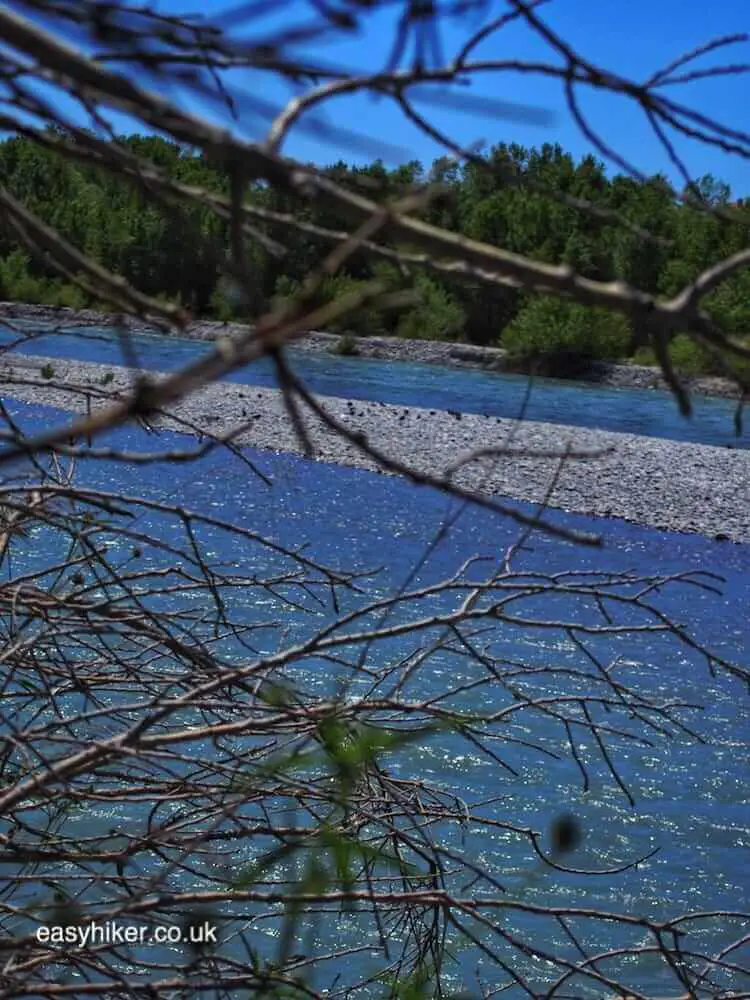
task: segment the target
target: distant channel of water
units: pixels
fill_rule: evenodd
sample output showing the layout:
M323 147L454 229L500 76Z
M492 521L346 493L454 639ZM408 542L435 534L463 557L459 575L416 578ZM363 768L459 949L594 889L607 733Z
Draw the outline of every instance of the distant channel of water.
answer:
M338 356L290 350L292 365L316 394L439 410L452 410L509 418L518 417L527 395L528 380L523 376L422 364ZM733 425L734 403L729 400L695 397L693 419L682 418L669 392L608 387L553 379L536 379L533 384L524 415L528 420L601 429L713 445L750 449L750 428L746 427L741 438L736 438ZM122 353L115 334L108 329L83 328L73 331L48 333L18 349L26 353L108 364L122 364ZM211 347L208 343L189 339L139 334L133 337L141 367L169 371L195 359ZM234 383L277 387L272 364L263 359L227 377ZM12 342L18 335L0 326L0 346Z

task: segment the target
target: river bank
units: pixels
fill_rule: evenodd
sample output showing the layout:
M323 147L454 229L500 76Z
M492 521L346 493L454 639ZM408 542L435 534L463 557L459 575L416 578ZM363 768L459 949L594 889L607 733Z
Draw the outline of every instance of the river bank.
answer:
M360 357L392 361L401 361L504 372L511 371L506 360L506 354L502 349L450 342L379 337L358 337L352 340L330 333L311 331L302 339L295 341L295 349L319 353L353 353ZM115 317L89 310L77 310L61 307L0 302L0 320L70 327L102 326L114 324ZM659 368L630 364L595 362L569 380L582 384L595 384L626 388L649 389L667 389ZM212 342L221 337L237 337L245 335L251 328L246 325L208 320L196 320L178 335L193 340ZM729 380L712 376L698 376L684 379L685 386L693 394L738 399L738 387ZM124 322L132 330L145 333L161 332L126 317Z
M584 428L368 402L318 396L327 411L351 431L365 436L372 446L421 472L440 477L479 449L507 447L512 434L512 454L469 461L452 478L463 487L496 496L535 502L547 501L552 507L603 517L616 517L665 530L694 533L750 544L750 452ZM154 427L220 436L239 430L234 442L260 449L301 454L305 449L292 427L280 391L226 382L204 387L152 422ZM0 390L3 396L81 413L94 410L127 392L132 383L133 371L106 365L7 354L0 362ZM379 471L377 464L307 411L303 417L307 435L317 460ZM598 457L566 460L561 471L559 460L548 455L572 449L601 452ZM165 448L156 436L140 446L157 453ZM47 363L53 376L46 380L40 373Z

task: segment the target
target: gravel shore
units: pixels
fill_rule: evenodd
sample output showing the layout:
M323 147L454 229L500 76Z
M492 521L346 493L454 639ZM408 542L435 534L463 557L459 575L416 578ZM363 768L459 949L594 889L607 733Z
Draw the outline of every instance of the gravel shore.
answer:
M750 543L750 452L745 451L574 427L505 419L319 396L328 411L350 429L364 435L373 446L427 474L442 475L454 464L479 449L506 446L512 431L513 455L473 461L456 473L453 480L465 487L519 500L542 501L549 491L560 462L555 458L535 456L533 452L596 451L612 449L600 457L567 460L549 496L549 506L600 516L612 516L667 530L700 533L719 539ZM152 424L166 428L186 430L175 417L216 436L244 425L237 442L272 451L302 453L278 390L223 383L199 390ZM0 390L3 396L80 412L85 411L87 394L94 410L132 385L132 371L105 365L6 355L0 366ZM375 464L308 413L304 419L316 459L373 470ZM42 379L39 371L47 360L55 369L52 380ZM160 451L159 440L155 435L152 450ZM62 385L77 386L77 394ZM115 376L104 385L107 372Z
M382 337L357 337L354 343L355 355L366 358L498 371L509 371L504 351L498 348L429 340L412 340ZM659 368L596 361L570 379L583 384L596 384L639 389L667 389ZM114 322L114 318L94 311L0 302L0 319L36 322L44 325L77 326L101 326ZM192 323L180 333L181 337L203 341L213 341L220 337L236 337L246 335L250 328L246 325L205 320ZM684 378L685 387L693 394L737 399L738 387L727 379L710 376ZM295 341L294 349L318 353L340 353L342 338L338 335L312 330L302 339ZM126 317L125 321L129 328L147 333L160 332Z

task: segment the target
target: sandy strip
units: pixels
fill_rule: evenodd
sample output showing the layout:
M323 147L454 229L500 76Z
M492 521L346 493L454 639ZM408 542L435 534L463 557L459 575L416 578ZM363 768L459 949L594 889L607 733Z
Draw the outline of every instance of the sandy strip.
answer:
M621 433L476 415L318 396L329 412L353 430L365 434L372 445L422 471L437 475L476 450L506 445L512 432L512 449L527 452L473 462L455 475L455 481L465 487L520 500L542 501L560 463L554 458L533 457L534 452L594 451L612 448L611 452L599 458L567 460L551 495L550 506L600 516L612 516L668 530L694 532L750 544L750 451L671 441ZM236 441L264 450L302 453L278 390L223 383L210 386L182 401L170 413L219 436L244 423L249 426ZM8 397L85 413L85 397L60 388L60 382L91 390L92 408L102 405L112 393L126 391L133 374L114 366L15 356L0 363L0 393ZM370 459L322 425L317 417L308 413L304 420L318 460L371 469L376 467ZM48 361L55 371L52 380L40 378L40 368ZM174 421L165 416L153 424L178 429ZM151 450L160 451L175 445L162 443L156 435ZM101 381L108 372L115 377L104 386Z

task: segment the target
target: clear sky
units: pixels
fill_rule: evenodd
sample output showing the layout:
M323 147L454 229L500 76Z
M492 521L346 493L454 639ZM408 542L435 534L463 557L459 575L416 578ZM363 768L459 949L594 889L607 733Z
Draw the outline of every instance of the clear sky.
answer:
M750 0L554 0L539 7L539 15L581 54L598 65L641 81L685 52L716 37L750 31ZM434 124L464 145L515 141L527 146L556 141L576 156L592 150L568 112L561 84L535 76L505 73L488 75L469 91L453 90L457 107L449 109L429 103L417 105ZM406 121L391 100L357 96L337 99L327 105L327 111L305 119L312 126L316 121L336 126L339 130L297 129L284 146L284 153L324 164L335 160L368 161L379 155L390 165L416 158L428 164L444 150ZM641 111L625 99L581 90L581 106L604 140L646 174L662 171L683 186ZM365 74L385 67L392 48L396 22L405 2L398 0L390 8L364 18L365 30L358 35L344 34L298 48L297 52ZM750 72L664 88L669 96L746 134L750 133ZM709 172L729 183L735 196L750 196L750 161L677 137L673 141L694 177ZM231 86L246 94L241 116L242 131L248 138L259 139L269 120L253 112L253 101L260 98L265 105L278 108L295 93L290 86L247 71L232 73ZM525 25L515 23L476 49L475 58L560 61ZM463 93L532 106L550 112L548 124L535 124L496 115L478 115L475 109L460 110ZM306 0L278 0L271 15L254 23L250 38L312 17ZM160 13L185 13L213 18L231 6L226 0L157 0L153 5ZM441 23L441 44L445 57L451 57L481 20L474 14ZM703 69L723 63L750 64L750 41L746 41L700 59L693 67ZM509 8L500 0L487 0L486 11L494 17ZM216 118L218 110L190 99L193 111Z

